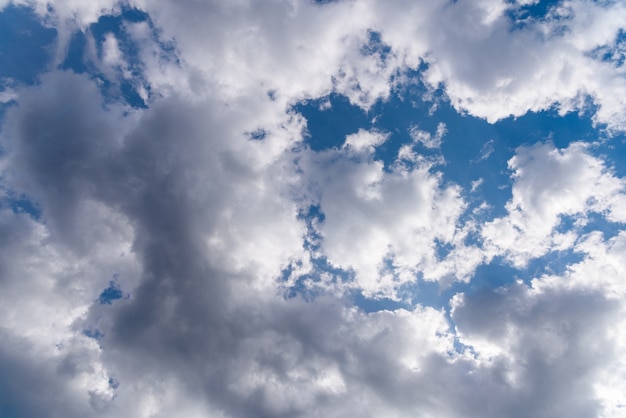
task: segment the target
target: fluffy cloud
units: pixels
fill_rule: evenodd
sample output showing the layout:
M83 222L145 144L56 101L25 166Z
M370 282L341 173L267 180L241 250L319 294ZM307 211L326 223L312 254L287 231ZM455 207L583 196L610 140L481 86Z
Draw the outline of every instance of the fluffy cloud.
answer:
M588 146L582 143L574 143L565 149L558 149L549 143L520 148L515 156L509 160L508 165L513 172L514 181L511 200L506 205L508 215L485 224L482 231L488 250L495 254L505 254L515 265L523 266L529 259L541 256L552 250L571 249L578 235L572 230L560 231L557 228L566 217L573 217L579 225L584 225L589 212L606 213L607 220L623 222L623 202L626 186L624 180L614 176L600 159L593 157L588 151Z
M492 121L512 115L523 115L529 110L538 111L555 106L563 113L575 110L586 110L588 97L597 107L596 120L613 128L624 129L624 119L620 115L624 108L624 102L614 94L622 91L625 87L622 69L610 62L599 60L593 53L596 49L613 46L617 41L626 10L620 2L565 1L554 6L543 19L529 17L512 22L506 9L512 6L502 1L460 2L437 15L437 24L452 29L432 38L428 79L433 83L444 83L449 96L457 108ZM597 22L604 22L600 30Z
M457 294L452 302L452 316L455 321L461 342L472 346L478 360L502 364L501 373L508 389L517 392L514 396L518 401L529 399L522 411L494 412L494 416L546 416L557 415L618 417L623 414L623 375L625 371L624 339L619 330L624 326L623 279L625 264L621 256L626 236L623 232L605 243L597 233L587 237L577 249L585 255L582 261L571 266L562 276L548 275L532 280L530 285L519 282L509 287L469 296Z
M179 87L189 84L193 93L211 95L218 93L230 96L260 94L272 91L283 104L296 98L319 97L333 90L346 95L354 103L368 109L377 99L389 96L392 79L407 68L418 68L422 62L428 63L425 79L434 86L443 84L452 103L456 108L491 121L555 107L561 112L589 110L589 101L596 105L594 120L615 129L624 129L624 88L623 68L619 65L620 33L626 10L620 2L592 2L585 0L567 0L552 6L543 17L527 17L521 7L532 2L509 2L504 0L411 2L400 0L382 3L374 0L326 2L279 0L263 3L256 2L184 1L154 3L136 0L128 4L147 11L167 39L175 39L191 72L178 74L168 81ZM35 6L37 11L55 21L60 29L58 53L61 58L67 48L72 29L86 27L104 13L118 11L120 6L112 0L102 0L85 6L80 2L66 2L49 7L46 1L15 2ZM381 34L379 42L372 42L371 31ZM603 58L607 51L618 57L617 61Z
M462 227L458 219L467 207L455 185L443 185L439 174L434 171L432 163L422 158L416 161L398 159L392 169L386 172L383 161L373 159L374 145L381 145L387 139L385 134L360 130L358 133L348 136L342 148L319 153L308 152L298 161L307 182L304 189L311 190L310 202L320 207L325 219L316 227L321 236L320 251L333 265L355 273L355 285L367 295L399 298L398 290L404 285L415 282L418 277L428 280L451 279L466 280L482 260L482 256L477 248L463 245L470 227ZM445 256L439 253L440 246L451 246L450 251ZM402 149L400 155L406 155L408 151Z
M53 73L43 79L42 85L22 92L19 106L8 113L6 123L9 143L5 176L13 194L24 193L42 208L41 234L51 235L31 244L32 250L21 250L14 241L6 241L6 253L28 251L38 260L51 250L53 254L38 262L38 269L25 273L13 272L14 260L7 260L3 295L13 300L11 311L5 316L6 326L11 333L29 332L40 336L37 326L46 328L53 317L40 309L53 309L60 318L57 325L61 336L94 342L81 334L83 329L131 344L130 335L152 334L156 341L143 336L143 343L159 345L168 322L177 330L185 322L221 314L229 299L247 299L255 292L274 292L273 280L291 257L298 257L303 231L294 204L288 201L288 184L267 181L289 177L288 166L273 162L273 147L251 142L236 124L207 119L205 107L189 108L174 100L161 103L145 115L123 115L115 109L103 110L99 90L86 77L67 73ZM94 302L114 274L120 275L120 286L133 295L116 317ZM58 292L60 307L45 301L39 310L32 307L42 304L47 288ZM53 350L59 336L29 343ZM129 266L114 262L121 254L136 261ZM93 369L94 357L84 357L80 366ZM31 288L16 299L12 286ZM9 224L16 215L4 214ZM99 268L109 268L107 273L91 270ZM171 314L154 315L153 309ZM233 285L239 290L230 298ZM266 234L268 226L276 235ZM29 269L24 259L19 265ZM26 322L31 317L40 324Z
M9 104L1 128L0 290L0 415L86 417L292 417L296 416L553 417L620 416L625 402L624 284L626 235L581 232L590 212L615 223L624 222L624 183L589 146L576 142L561 150L549 143L520 147L509 161L514 187L504 215L480 226L481 217L468 214L470 192L446 180L439 163L419 154L415 141L431 149L441 145L446 124L433 133L412 129L413 143L400 147L393 161L382 162L375 154L395 134L363 129L346 137L342 147L313 152L301 135L307 122L292 109L299 100L339 93L366 110L407 80L404 71L425 65L424 79L434 88L441 83L455 108L491 120L556 106L562 111L585 108L585 94L597 105L595 120L617 130L623 127L623 73L617 62L598 59L594 52L599 47L619 53L617 38L624 7L616 2L564 1L543 19L510 20L530 1L338 1L149 2L137 0L128 3L149 13L150 21L124 22L121 35L110 33L86 56L103 74L95 76L55 70L40 76L37 86L17 86L4 94ZM317 274L322 259L353 274L344 285L367 296L409 300L403 288L422 281L467 282L446 305L366 312L349 301L349 292L329 286L312 300L285 296L285 275ZM478 266L500 254L520 268L531 259L566 247L582 257L559 273L488 290L470 287ZM107 1L13 2L34 7L59 32L56 64L64 58L69 36L78 28L95 44L88 27L103 14L120 12L120 3ZM135 109L103 95L102 78L120 81L130 61L117 36L126 36L136 45L141 72L132 87L144 88L146 109ZM312 204L319 208L320 220L302 217ZM110 286L118 298L103 304L103 290ZM162 40L175 39L173 51L164 52ZM576 228L564 229L563 217L574 218Z

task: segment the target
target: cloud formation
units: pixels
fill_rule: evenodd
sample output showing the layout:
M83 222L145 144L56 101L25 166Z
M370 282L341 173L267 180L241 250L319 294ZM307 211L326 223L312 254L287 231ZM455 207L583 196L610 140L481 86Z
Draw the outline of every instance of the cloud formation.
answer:
M264 2L102 0L92 2L0 1L5 13L9 4L33 8L43 24L57 30L56 48L34 86L16 83L0 92L0 335L0 415L10 417L54 416L73 417L406 417L620 417L624 407L626 360L625 312L626 188L622 168L596 150L624 132L623 5L618 2L561 1L540 15L527 13L538 2L501 0L412 2L275 0ZM577 112L596 123L597 143L571 138L565 147L546 140L516 147L508 157L510 195L491 217L492 201L477 205L474 195L488 187L477 179L469 191L447 178L443 146L465 139L446 136L453 121L414 122L402 133L365 126L347 135L340 146L313 150L306 140L307 119L295 109L303 100L328 99L330 94L343 96L366 115L394 95L402 101L438 100L452 112L489 121L552 109L558 113ZM84 35L83 72L68 65L73 36ZM564 254L562 269L528 272L525 267ZM430 284L438 288L439 305L414 289ZM488 287L474 286L494 266L502 267ZM418 79L426 89L421 97L402 97ZM120 20L119 26L98 29L103 15ZM490 157L496 145L489 139L481 154ZM127 19L128 10L143 13L141 18ZM374 310L368 303L388 303Z

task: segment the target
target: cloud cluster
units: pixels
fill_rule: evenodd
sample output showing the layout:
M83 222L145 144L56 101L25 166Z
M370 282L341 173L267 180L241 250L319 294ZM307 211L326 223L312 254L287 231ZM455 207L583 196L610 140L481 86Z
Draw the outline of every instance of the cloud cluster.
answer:
M623 45L622 32L626 9L620 2L593 2L585 0L564 0L547 7L544 15L531 15L525 9L537 2L495 0L450 2L446 0L427 2L392 1L383 3L375 0L323 2L297 0L277 0L269 2L175 1L152 2L133 0L127 4L147 12L166 39L175 39L190 71L169 81L177 88L187 88L197 94L253 95L273 91L278 99L287 102L295 98L319 97L333 90L345 95L354 103L368 109L378 98L386 98L402 70L427 64L426 80L433 86L444 85L452 104L458 109L491 121L555 107L562 113L592 111L596 122L618 130L624 129L624 100ZM59 58L67 51L72 29L84 30L102 14L119 12L122 5L112 0L93 1L87 5L79 1L52 3L42 0L17 0L10 3L31 6L59 29L58 52Z
M434 134L411 128L412 143L404 144L390 162L375 155L394 133L362 129L347 136L341 147L316 151L306 145L304 118L292 109L300 100L339 94L366 110L408 81L406 71L420 68L425 82L443 90L457 110L492 120L556 106L560 111L587 110L591 97L594 119L615 131L624 128L624 76L619 60L598 59L598 47L618 53L625 8L618 2L563 1L542 17L523 17L524 1L336 1L130 1L58 2L12 1L32 8L58 31L58 48L51 67L63 61L72 31L83 30L94 44L85 56L99 72L96 76L54 69L40 76L36 86L18 86L7 93L15 102L3 116L0 144L0 415L10 417L54 416L73 417L405 417L620 417L626 402L625 275L626 184L588 144L574 142L561 150L548 142L518 148L508 164L514 186L503 216L487 220L469 212L468 191L446 180L438 163L420 154L419 147L440 148L447 129L442 122ZM460 287L444 307L413 304L406 288L420 281L470 282L480 266L500 256L519 268L539 257L565 248L580 256L560 272L493 288ZM147 12L149 20L124 23L123 34L135 44L142 76L129 74L130 60L118 34L107 32L101 40L89 36L90 24L129 5ZM320 259L348 275L311 299L284 296L292 278L318 272ZM107 95L101 85L132 77L146 107L133 107ZM409 301L409 308L368 312L351 302L347 289L369 296ZM613 236L583 229L591 213L615 225ZM173 51L163 52L162 39L176 40ZM303 216L313 205L322 215L316 220ZM114 298L102 292L112 285Z
M589 213L603 213L610 222L626 222L624 202L626 195L626 180L615 177L605 165L603 161L589 154L587 145L583 143L574 143L565 149L557 149L551 143L539 144L518 149L516 155L508 161L508 166L513 172L514 182L511 199L506 206L508 213L506 217L498 218L486 224L481 231L488 247L495 254L505 254L514 264L522 266L532 259L543 255L550 251L570 249L574 244L578 234L572 229L561 230L557 228L568 218L577 225L583 226Z
M392 168L386 172L383 162L374 158L375 146L384 143L387 138L385 134L360 130L347 138L341 149L307 153L298 162L308 183L303 187L310 192L311 204L318 205L325 219L316 226L321 238L320 251L333 265L355 273L355 286L368 296L381 296L397 299L401 297L398 292L404 285L415 282L416 277L432 281L452 277L459 280L467 280L483 257L477 247L464 245L470 226L461 227L459 218L466 208L458 186L442 184L441 174L432 173L433 163L404 148L400 152ZM447 254L442 255L439 250L443 246L451 247Z

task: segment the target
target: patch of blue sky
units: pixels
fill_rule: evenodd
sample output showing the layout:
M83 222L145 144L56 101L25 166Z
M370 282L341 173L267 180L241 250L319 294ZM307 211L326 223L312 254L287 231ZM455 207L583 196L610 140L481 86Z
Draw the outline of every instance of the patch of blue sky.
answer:
M367 56L377 55L380 59L383 64L391 52L391 47L383 42L380 32L369 30L367 34L368 38L367 42L362 46L360 51L362 55Z
M593 212L586 215L585 219L585 223L577 228L579 235L582 236L594 232L601 232L605 240L611 239L612 238L619 234L619 232L626 229L626 225L622 223L612 222L605 217L603 213L595 213ZM562 233L568 230L568 225L573 222L573 217L567 217L562 219L559 229Z
M15 196L11 191L5 191L8 195L8 200L7 198L6 203L0 200L0 208L4 205L9 206L14 213L26 213L32 218L36 220L40 220L42 213L41 209L37 203L29 199L24 195L19 196Z
M413 282L403 284L398 291L398 295L406 306L411 309L417 305L432 307L438 309L443 309L447 311L449 307L449 302L453 295L459 292L466 284L454 281L433 281L417 280Z
M0 102L0 123L2 122L7 111L9 107L13 104L13 100L9 100L5 102ZM0 146L0 155L4 154L3 153L3 150ZM0 91L2 91L1 87Z
M566 273L569 267L584 260L585 254L578 252L573 248L563 250L551 251L540 257L530 259L525 267L521 268L515 267L502 256L497 256L488 263L480 264L469 283L453 282L449 287L439 290L439 298L432 298L432 291L430 300L436 302L430 306L445 305L455 293L462 292L470 295L487 291L501 287L507 287L519 279L529 286L531 281L544 275L562 275ZM582 237L591 232L602 231L605 241L615 236L623 229L624 225L608 221L603 214L595 213L586 214L586 223L582 225L578 224L581 216L563 216L555 232L576 231L578 235Z
M449 314L450 307L449 302L455 294L460 293L471 295L490 291L498 288L507 287L519 280L529 285L532 280L546 274L559 275L565 273L568 267L581 261L585 256L571 249L562 251L554 251L543 256L530 260L527 266L523 268L516 268L502 256L498 256L489 262L479 265L469 282L456 281L454 277L445 278L439 282L419 280L417 276L415 281L404 285L397 291L403 302L397 302L386 299L375 300L366 298L361 295L354 298L355 304L363 309L368 311L385 309L390 310L401 308L410 309L418 304L444 310Z
M535 3L520 5L510 8L508 12L508 15L516 25L516 27L521 27L529 20L538 20L545 19L550 13L552 9L558 6L562 3L562 0L540 0ZM513 5L517 2L514 0L509 0L506 2Z
M347 135L357 132L360 128L368 130L371 126L371 120L365 112L357 106L350 103L347 97L333 93L328 96L317 99L300 102L294 106L293 110L303 115L307 121L307 132L305 136L306 143L312 150L319 151L341 147L345 141Z
M98 56L101 58L104 54L103 47L107 34L112 33L115 37L126 62L127 62L131 76L128 80L125 78L121 80L120 85L121 94L128 103L135 107L146 107L146 104L137 91L137 86L133 84L130 80L136 80L143 81L143 65L139 57L140 52L139 48L128 35L125 30L126 23L133 23L146 22L152 27L148 14L136 9L123 8L121 14L117 15L110 15L101 17L96 24L91 25L90 29L95 39Z
M110 377L108 380L108 384L110 388L115 389L116 389L120 386L120 382L115 378L114 377Z
M0 101L0 121L2 120L7 109L15 103L10 98L12 90L22 85L30 85L36 83L39 75L46 70L54 53L54 45L56 37L56 30L43 26L31 8L10 5L0 11L0 94L5 93Z
M0 12L0 89L10 87L15 84L32 84L36 82L38 77L47 67L54 52L54 42L56 38L56 30L43 26L39 19L31 9L26 7L9 5Z
M66 70L71 70L77 73L86 73L91 70L94 70L93 65L88 65L85 56L87 45L87 38L84 32L80 31L75 31L72 36L69 43L65 59L63 63L61 63L60 68Z
M0 11L0 93L5 92L5 97L0 103L0 121L2 120L7 110L16 104L13 100L9 100L11 91L25 85L32 85L38 83L38 76L49 68L49 64L55 52L56 30L44 26L32 9L21 6L10 5ZM26 213L35 219L40 219L41 211L36 204L22 195L16 195L10 190L3 190L8 199L0 199L0 206L8 207L16 213ZM0 146L0 156L5 152Z
M338 94L298 104L294 108L308 120L306 144L316 151L339 147L343 144L346 136L361 129L372 129L391 134L388 140L377 148L374 157L384 162L387 170L394 164L400 147L412 141L410 131L413 126L434 135L440 123L445 123L447 132L443 138L440 149L429 149L416 143L415 148L420 154L434 157L442 154L446 162L434 168L444 174L444 181L459 184L468 194L479 179L482 197L492 205L492 217L504 216L504 205L510 197L511 180L507 162L515 153L517 147L550 140L558 147L565 147L573 141L598 141L600 131L594 127L588 112L578 113L572 112L560 117L556 108L515 118L511 117L490 125L485 120L460 113L453 108L440 91L431 92L418 80L399 89L386 101L379 101L367 112L349 103L348 99ZM478 206L482 199L472 198ZM423 100L428 95L434 96L432 100ZM411 77L418 77L420 72L414 72Z
M466 285L452 280L446 281L446 284L419 280L416 274L416 281L402 285L398 291L399 301L380 296L372 297L365 297L359 288L350 288L349 284L354 281L354 273L337 267L331 264L325 256L316 256L311 259L313 270L309 273L301 275L294 279L292 275L301 265L294 262L282 270L281 281L284 285L289 279L293 280L292 284L284 287L284 298L291 298L299 297L307 301L312 301L325 292L324 287L337 285L348 289L346 295L353 305L368 313L382 310L411 309L418 305L434 307L438 309L449 309L449 299L456 293L462 290ZM307 211L302 213L299 217L307 223L307 232L304 243L304 248L314 254L319 250L321 237L314 227L313 222L323 222L324 215L319 206L310 206ZM441 242L438 247L439 257L444 257L451 250L450 246ZM385 260L389 272L393 272L393 260Z
M319 205L310 205L309 207L299 213L298 218L305 222L307 230L304 242L304 249L311 251L317 251L319 248L319 242L321 237L314 223L324 222L325 217Z
M589 52L588 55L600 61L611 63L616 67L622 67L626 59L626 32L624 29L620 29L617 34L614 41L610 44L600 46Z
M585 255L572 249L566 249L568 250L552 251L544 256L530 260L527 267L518 273L518 277L526 283L530 283L530 280L546 275L561 275L565 274L569 267L582 261Z
M433 113L445 98L441 90L432 91L421 82L421 73L425 68L411 71L406 74L408 82L395 89L388 101L378 101L372 109L372 126L376 129L390 134L388 140L376 149L375 158L384 162L387 169L393 165L402 146L413 141L410 134L412 128L435 134L442 117L435 117ZM422 155L434 157L440 154L439 149L430 149L426 147L421 147L417 144Z
M615 177L626 178L626 164L622 164L626 157L626 135L621 133L619 134L612 134L610 138L602 140L589 150L595 155L603 160L607 166L607 168Z
M304 211L299 214L299 218L305 222L307 229L304 239L303 246L305 250L309 251L312 256L311 261L313 267L312 272L294 277L292 277L297 270L302 266L300 261L294 261L282 270L280 282L284 284L291 280L292 284L284 287L284 297L289 298L300 297L304 300L311 301L323 293L323 288L329 284L335 285L347 282L353 280L353 273L337 267L331 264L325 256L316 256L320 247L320 241L321 237L314 224L317 222L323 222L325 217L321 211L319 206L311 205Z
M38 203L28 198L25 194L17 193L14 191L3 187L3 179L0 175L0 208L8 208L15 213L24 213L29 215L33 219L38 221L41 220L42 211ZM0 146L0 156L2 155L3 151Z
M575 141L596 142L603 134L600 127L594 126L592 116L596 110L590 102L582 112L570 112L564 115L559 115L558 110L554 108L538 112L530 112L520 117L515 118L511 117L500 121L493 125L496 132L498 141L507 143L513 149L523 145L528 145L540 142L551 141L558 148L564 148Z
M265 139L268 133L265 129L259 128L255 130L250 132L246 132L246 135L252 140L261 141Z
M337 267L331 264L325 256L311 258L311 263L313 267L311 272L297 276L290 286L285 286L283 296L288 299L299 297L306 301L313 301L319 296L326 293L326 288L330 286L342 287L343 284L353 281L354 277L354 273ZM282 282L285 283L291 276L297 266L291 265L282 270Z
M450 298L456 293L463 290L467 285L456 282L443 286L437 282L418 280L402 285L398 291L399 301L378 295L373 297L366 297L361 290L349 285L354 279L354 273L334 266L323 256L311 260L314 269L309 273L297 277L291 286L285 287L283 295L286 299L297 298L311 302L320 296L326 294L326 288L336 286L345 290L344 296L353 305L368 313L384 310L411 309L418 305L448 310ZM297 266L291 265L282 271L282 282L286 282Z
M569 267L582 261L585 255L571 248L565 250L551 251L540 257L530 259L525 267L521 268L515 267L502 256L496 256L490 262L479 265L469 283L453 282L447 287L439 290L444 297L438 301L444 304L456 293L462 292L466 294L471 295L503 287L507 287L519 280L530 286L531 281L544 275L562 275L566 273Z
M86 74L99 78L102 92L105 98L111 100L122 99L132 106L142 108L148 106L138 91L139 84L150 94L150 88L143 78L143 65L139 56L140 48L125 31L125 24L130 23L146 22L152 30L154 38L161 47L163 58L177 62L174 43L159 40L159 34L152 24L148 15L138 10L126 7L117 15L103 16L85 32L77 31L71 37L66 56L58 68ZM0 91L23 85L35 84L39 75L54 68L50 68L55 52L57 33L55 29L45 27L31 8L11 5L0 11ZM88 61L87 52L88 46L87 31L94 37L97 55L102 58L104 39L108 33L114 34L130 75L116 80L110 80L99 71L95 63ZM0 103L0 118L12 103Z
M121 289L118 282L118 277L116 274L113 281L112 279L109 283L109 286L101 292L98 299L98 303L102 305L108 304L109 306L113 301L124 298L124 294Z
M120 14L103 16L95 23L91 25L88 30L95 42L96 52L99 58L103 58L105 41L108 34L112 34L115 38L127 68L128 74L116 80L110 80L98 70L94 63L89 62L86 54L88 46L87 35L80 31L73 34L66 58L61 67L79 73L88 73L99 78L102 92L105 97L112 100L123 99L131 106L144 109L148 105L140 93L138 88L144 88L149 95L151 86L145 82L143 65L140 55L140 48L127 32L126 25L130 23L146 22L152 30L152 35L161 49L163 59L167 59L178 62L175 52L175 47L173 43L159 40L159 35L148 15L139 10L126 7L122 9Z
M511 197L511 188L513 184L508 166L509 159L514 156L518 147L543 142L550 141L560 148L564 148L574 141L583 141L592 142L598 139L599 132L593 125L590 115L572 112L560 117L556 109L537 112L530 112L523 116L515 118L511 117L492 124L480 119L458 114L449 105L443 104L433 117L446 123L447 133L441 147L446 164L437 169L444 173L444 178L461 186L467 195L473 188L479 193L467 198L470 204L479 205L485 200L490 206L489 218L505 216L505 204Z
M98 329L85 329L82 334L97 341L101 341L104 336L104 334Z
M397 301L387 298L371 298L365 297L361 291L357 290L350 291L350 297L353 304L365 312L370 313L384 310L393 311L399 309L405 309L410 310L415 305L408 301Z
M450 289L455 293L462 292L466 294L474 294L482 292L489 289L494 289L512 284L517 280L529 280L533 277L524 277L527 273L528 269L519 269L514 267L501 256L496 256L491 262L482 264L478 266L473 277L469 283L454 283Z

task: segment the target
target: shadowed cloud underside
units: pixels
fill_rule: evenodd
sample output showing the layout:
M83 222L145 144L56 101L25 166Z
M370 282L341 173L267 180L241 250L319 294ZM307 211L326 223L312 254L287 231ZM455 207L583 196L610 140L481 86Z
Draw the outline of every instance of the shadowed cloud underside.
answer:
M626 8L622 2L577 0L337 1L104 0L84 1L0 0L0 416L10 418L46 416L140 418L173 417L622 417L626 403L626 171Z

